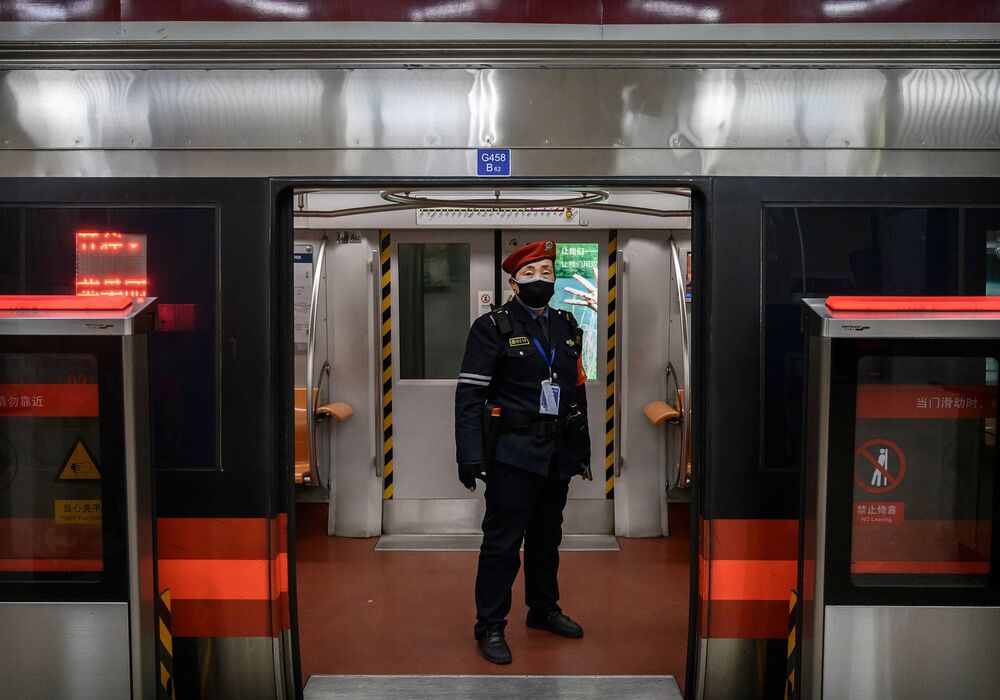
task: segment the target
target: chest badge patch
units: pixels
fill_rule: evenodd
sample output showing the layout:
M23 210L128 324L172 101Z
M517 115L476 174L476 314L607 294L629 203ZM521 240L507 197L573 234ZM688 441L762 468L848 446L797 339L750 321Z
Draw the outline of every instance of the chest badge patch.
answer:
M526 346L530 344L528 338L523 336L518 337L514 337L510 338L508 342L510 347Z
M575 343L573 339L568 339L565 341L567 345L571 347L575 346Z

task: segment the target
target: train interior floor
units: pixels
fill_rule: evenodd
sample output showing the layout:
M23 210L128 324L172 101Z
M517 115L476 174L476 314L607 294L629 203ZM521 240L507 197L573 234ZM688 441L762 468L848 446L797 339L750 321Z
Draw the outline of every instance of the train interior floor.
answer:
M480 657L473 637L474 611L473 591L478 554L470 551L376 551L377 538L358 539L326 536L327 509L325 504L298 503L296 521L296 565L299 633L303 684L313 675L502 674L534 676L673 675L683 689L687 646L690 546L689 509L686 504L670 504L671 537L640 539L619 538L620 551L562 551L560 573L561 607L586 629L583 639L566 639L525 627L523 573L518 574L506 633L514 661L508 666L494 666Z

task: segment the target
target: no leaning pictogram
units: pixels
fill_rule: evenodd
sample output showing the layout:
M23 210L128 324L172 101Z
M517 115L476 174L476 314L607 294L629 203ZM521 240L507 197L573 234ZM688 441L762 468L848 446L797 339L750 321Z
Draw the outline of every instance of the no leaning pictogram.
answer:
M906 458L900 447L891 441L881 438L876 438L862 443L857 449L854 455L854 481L861 489L874 494L888 493L896 488L903 479L906 471Z

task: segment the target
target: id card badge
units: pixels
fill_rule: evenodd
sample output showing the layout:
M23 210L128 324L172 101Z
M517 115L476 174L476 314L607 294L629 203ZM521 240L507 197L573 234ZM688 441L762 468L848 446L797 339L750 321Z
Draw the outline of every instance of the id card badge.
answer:
M561 390L560 386L549 379L541 381L540 405L539 412L544 415L559 415L559 408L560 394Z

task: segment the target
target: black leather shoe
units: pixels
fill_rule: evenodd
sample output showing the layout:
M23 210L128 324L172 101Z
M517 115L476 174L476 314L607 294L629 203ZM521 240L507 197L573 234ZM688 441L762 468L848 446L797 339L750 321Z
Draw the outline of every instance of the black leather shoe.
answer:
M546 613L529 610L527 616L526 623L528 627L545 630L561 636L572 638L579 638L583 636L583 630L580 625L557 609Z
M504 665L511 663L512 657L510 649L505 639L504 630L502 625L494 625L486 630L482 637L476 640L481 653L485 659L495 664Z

